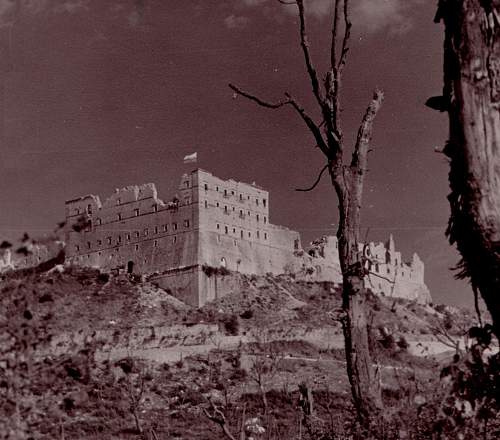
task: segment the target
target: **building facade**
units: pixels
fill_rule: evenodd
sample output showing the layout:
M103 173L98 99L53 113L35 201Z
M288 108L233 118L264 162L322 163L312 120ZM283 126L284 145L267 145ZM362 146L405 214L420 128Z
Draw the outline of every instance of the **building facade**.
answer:
M221 268L246 274L289 274L302 279L341 282L341 277L336 237L325 237L312 243L312 248L306 252L302 247L299 233L271 223L269 219L269 193L256 185L221 179L204 170L198 169L181 177L177 195L167 202L159 199L154 184L126 187L118 190L103 202L94 194L67 201L65 206L66 222L66 259L73 264L96 267L106 270L122 270L130 273L146 275L187 303L198 307L234 289L230 274L222 277L206 268ZM377 260L370 269L369 287L376 292L397 296L400 291L403 296L423 302L431 300L423 280L424 266L415 254L411 264L403 263L391 239L387 245L370 243L362 249L370 254L366 263Z

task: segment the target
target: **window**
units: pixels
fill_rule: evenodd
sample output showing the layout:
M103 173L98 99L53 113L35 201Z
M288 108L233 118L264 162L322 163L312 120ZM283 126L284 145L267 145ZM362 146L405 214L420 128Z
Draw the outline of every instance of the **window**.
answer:
M191 200L190 197L185 197L184 200L184 204L186 205L190 204Z
M77 208L74 210L75 214L76 215L80 214L80 210L81 209Z
M206 200L205 199L204 204L205 208L208 208L208 201Z
M228 234L228 227L226 226L224 227L225 233L226 234Z
M228 190L224 189L224 197L227 197L227 191Z
M116 204L119 205L121 204L121 200L119 197L116 201Z
M263 199L262 202L263 202L263 206L266 207L266 199Z
M135 234L135 235L137 239L140 235L139 231L136 231Z
M158 205L156 204L154 204L154 212L158 212Z
M154 229L154 233L157 234L158 234L158 226L155 226Z
M98 256L101 256L102 254L102 252L98 252Z
M258 231L256 232L257 238L260 238L260 231Z
M107 241L108 245L111 245L112 243L112 237L107 237Z
M239 217L242 218L243 218L243 212L241 209L239 212Z
M248 216L250 216L250 211L247 211Z
M98 225L102 225L102 220L99 218L96 219L96 224Z
M216 202L216 206L219 207L219 202Z
M224 213L227 214L228 212L227 206L224 206Z
M205 182L204 186L204 190L207 191L208 191L208 186Z
M137 243L135 246L135 251L138 251L139 250L139 246Z
M235 207L233 205L232 209L233 213L235 211Z
M127 233L126 237L129 242L131 238L131 237L130 233Z
M134 210L134 216L139 216L139 209L137 208L135 209Z
M217 222L216 227L218 229L220 229L220 226Z
M243 240L243 234L244 234L242 229L240 232L240 236Z
M264 223L267 223L267 219L264 215Z
M219 187L217 185L216 187L216 191L218 192L219 191Z
M234 227L233 229L233 233L236 233L236 229Z
M173 243L176 243L177 241L177 236L174 236L173 239Z
M173 229L176 230L177 230L177 223L173 223Z
M235 194L234 191L231 191L231 194L234 195Z
M185 181L184 183L186 188L189 188L189 181Z
M91 242L89 242L91 241L87 242L87 248L90 249L91 249Z
M163 228L164 232L167 232L168 230L168 225L166 224L162 226L164 227Z
M92 206L93 205L89 204L87 206L87 212L88 214L92 214Z
M241 193L239 196L239 200L242 201L243 199L243 197Z
M375 265L375 270L378 274L379 270L379 265L377 262Z
M97 245L100 246L102 245L102 240L97 240Z
M184 219L184 227L189 228L190 224L190 222L187 218L185 221Z
M256 198L256 205L259 206L259 199Z
M144 231L144 236L148 236L149 235L149 231L148 228L145 228Z
M387 274L390 274L390 267L387 267Z
M117 216L118 221L122 220L122 216L121 213L118 213Z
M259 214L257 214L256 217L257 222L259 222Z
M77 253L80 249L79 245L75 245L75 251L77 251Z
M158 247L158 240L154 240L154 247Z
M250 239L251 235L251 232L248 232L248 236Z
M121 235L119 235L118 238L118 242L121 243L122 239Z
M264 233L264 240L267 240L267 233Z

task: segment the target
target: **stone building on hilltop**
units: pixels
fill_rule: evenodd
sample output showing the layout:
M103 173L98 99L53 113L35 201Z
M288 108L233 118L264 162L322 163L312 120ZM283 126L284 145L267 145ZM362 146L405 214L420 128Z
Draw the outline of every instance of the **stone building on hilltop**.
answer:
M106 270L119 270L147 276L188 304L198 306L234 291L238 278L232 272L248 274L288 274L299 279L342 282L336 237L325 237L312 243L312 248L305 252L302 247L299 233L269 222L269 193L260 187L231 180L223 180L200 168L182 177L177 195L167 202L159 200L154 183L118 189L103 202L93 194L66 201L66 259L72 264L96 267ZM430 296L424 281L424 265L415 253L412 263L404 263L391 238L388 244L360 245L360 251L365 252L370 269L369 286L374 292L429 302Z

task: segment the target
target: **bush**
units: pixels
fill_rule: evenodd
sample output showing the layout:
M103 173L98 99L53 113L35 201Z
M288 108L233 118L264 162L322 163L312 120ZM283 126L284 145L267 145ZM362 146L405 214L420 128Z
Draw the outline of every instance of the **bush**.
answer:
M235 336L239 334L239 324L238 317L233 314L229 314L231 315L226 315L221 318L221 322L223 323L224 329L227 334Z
M250 319L252 318L254 314L252 309L248 309L246 310L240 314L240 317L243 319Z

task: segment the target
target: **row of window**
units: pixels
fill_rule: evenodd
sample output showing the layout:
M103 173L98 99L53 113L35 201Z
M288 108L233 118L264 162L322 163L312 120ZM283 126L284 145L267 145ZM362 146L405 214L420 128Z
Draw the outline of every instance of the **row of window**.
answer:
M86 213L91 215L93 211L92 209L92 205L88 204L86 209L84 209L84 212L81 212L80 208L74 208L74 214L77 215ZM169 202L167 205L167 210L174 208L176 208L180 205L178 200L175 202ZM138 216L142 213L139 208L135 208L133 211L133 216ZM191 197L184 197L184 204L187 205L191 203ZM153 204L153 212L158 212L159 208L157 204ZM117 213L117 220L122 220L123 217L121 213ZM101 224L101 219L97 218L99 219L95 220L99 222L96 224ZM117 202L118 206L120 201L118 198ZM151 213L148 210L145 214Z
M229 226L225 225L224 228L224 233L228 235L230 230ZM240 238L245 238L245 232L242 230L240 230ZM260 231L256 231L256 238L259 239L261 238L261 234ZM264 240L267 240L268 236L267 237L267 232L264 232L263 235ZM221 227L219 223L216 224L216 229L220 231ZM252 233L249 231L247 232L248 238L252 238ZM232 231L233 234L237 234L237 231L235 227L234 228L233 226Z
M175 234L172 238L172 243L176 244L177 240L177 236ZM157 239L156 238L153 242L153 247L158 247L158 243L159 243ZM139 244L135 244L134 248L135 252L139 250ZM75 245L75 251L79 252L80 250L80 245ZM91 249L91 243L87 241L87 249ZM102 245L102 241L98 239L98 246ZM118 246L115 250L118 253L120 249ZM111 244L111 241L108 241L108 244ZM121 243L121 240L119 240L119 243ZM99 252L99 255L101 255L101 252ZM108 240L110 239L108 236Z
M223 196L226 197L235 196L235 191L233 190L229 191L225 188L223 191ZM240 193L239 196L239 201L242 202L245 198L245 196L244 195ZM266 207L267 203L267 201L264 197L261 201L263 206ZM204 187L205 192L209 191L209 186L205 182ZM255 202L258 207L259 205L259 198L255 198ZM219 192L219 188L217 185L215 188L216 192ZM247 200L250 200L251 198L248 194L246 197Z
M248 210L246 214L245 213L244 211L240 209L239 212L239 218L240 218L244 219L247 214L249 218L251 214L252 213ZM228 215L232 212L236 212L235 208L233 205L232 210L229 209L227 205L225 205L224 208L224 214ZM204 207L207 208L209 207L208 202L206 199L204 202ZM259 222L261 218L259 214L256 214L256 221ZM263 215L263 223L266 224L267 222L267 217ZM219 202L216 202L216 207L220 207L220 206Z
M160 227L162 232L169 232L169 226L170 225L166 224L162 226L155 226L151 231L151 233L156 234L160 233ZM145 228L142 233L144 237L149 236L150 232L150 228ZM184 228L190 228L190 221L187 219L183 221ZM106 238L107 245L112 245L113 238L110 236ZM173 231L178 231L178 225L174 222L171 226ZM138 231L134 231L133 236L138 239L142 234ZM126 233L126 240L130 241L132 238L132 233ZM122 236L118 235L117 239L117 243L120 244L122 243ZM99 239L97 241L97 246L103 246L103 240ZM92 248L92 244L89 240L86 245L88 250ZM78 244L75 250L79 251L80 249Z

